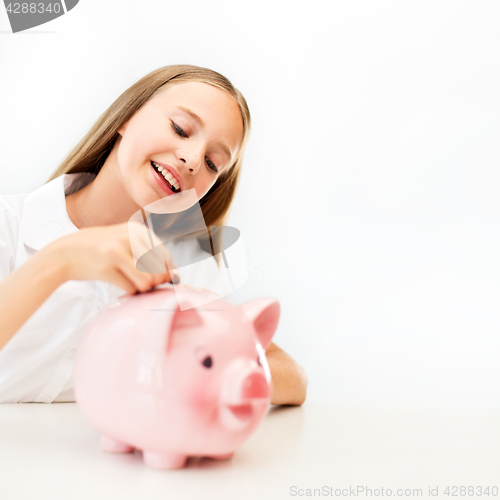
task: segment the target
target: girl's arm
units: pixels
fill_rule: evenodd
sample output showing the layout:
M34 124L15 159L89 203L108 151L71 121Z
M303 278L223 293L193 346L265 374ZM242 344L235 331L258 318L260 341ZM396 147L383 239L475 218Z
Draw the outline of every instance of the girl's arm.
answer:
M52 254L40 251L25 263L0 282L0 348L1 350L29 318L64 281L61 263Z
M13 336L56 289L65 282L72 279L79 280L98 279L114 283L129 293L146 290L171 279L168 273L149 274L138 271L135 267L130 246L128 224L85 229L57 240L40 251L0 282L0 349L2 349ZM304 369L275 344L271 343L267 348L266 353L273 381L271 404L301 405L305 401L308 379Z
M0 282L0 350L4 347L11 338L58 287L68 280L101 280L115 284L129 293L147 290L171 279L170 273L145 273L136 269L130 244L130 231L138 229L137 243L141 246L142 229L125 223L112 226L90 228L62 237L41 250ZM150 241L142 242L146 250ZM164 258L167 263L170 257L164 254Z
M308 382L308 378L304 369L290 356L275 344L271 342L266 351L266 355L271 373L273 388L271 398L271 404L280 405L302 405L305 401Z

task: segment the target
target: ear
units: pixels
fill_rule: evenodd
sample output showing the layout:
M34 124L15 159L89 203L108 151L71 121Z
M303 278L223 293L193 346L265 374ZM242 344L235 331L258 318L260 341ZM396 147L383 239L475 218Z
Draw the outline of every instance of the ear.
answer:
M157 304L162 308L153 312L149 309L151 306L149 302L143 311L145 321L141 330L142 341L141 342L142 349L147 352L152 352L159 355L166 352L171 349L174 335L178 331L182 336L182 330L193 327L197 327L203 325L203 319L199 312L192 308L185 310L181 310L177 300L176 295L173 290L169 290L166 294L166 290L162 292L165 298L162 302Z
M280 313L280 307L279 303L276 299L268 298L264 298L262 299L258 299L245 303L240 306L247 320L251 322L259 342L265 349L270 343L278 325Z
M166 352L170 351L174 344L174 339L176 335L181 336L184 334L183 330L199 327L203 325L203 320L200 314L194 308L184 310L178 310L173 313L173 317L168 329L165 348L164 348ZM177 339L181 344L183 339L178 337Z
M126 122L122 124L120 128L118 129L117 133L122 137L126 130L129 120L126 121Z

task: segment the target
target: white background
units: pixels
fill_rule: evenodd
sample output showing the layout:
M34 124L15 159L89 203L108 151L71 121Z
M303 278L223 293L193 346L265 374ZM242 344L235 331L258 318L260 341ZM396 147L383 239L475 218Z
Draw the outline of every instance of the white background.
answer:
M162 65L185 63L208 67L225 74L246 97L254 122L242 179L229 222L241 230L249 260L250 280L235 294L238 301L266 295L278 297L283 311L275 341L305 367L310 377L309 395L337 401L500 406L500 273L499 258L500 6L497 1L389 1L295 2L245 1L83 0L64 17L23 33L11 34L6 12L0 7L0 193L28 192L40 186L101 114L130 84Z

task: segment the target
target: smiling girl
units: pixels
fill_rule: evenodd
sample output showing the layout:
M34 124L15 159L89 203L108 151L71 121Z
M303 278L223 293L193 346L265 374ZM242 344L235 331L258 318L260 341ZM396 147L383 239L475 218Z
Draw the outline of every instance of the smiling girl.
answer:
M0 196L0 403L74 401L72 371L77 348L87 325L103 306L124 293L144 292L163 283L178 281L170 253L165 251L166 273L145 273L136 268L130 245L127 221L141 208L175 193L194 189L207 226L223 225L235 193L244 150L250 130L250 115L245 99L224 76L208 69L187 65L166 66L150 73L126 90L103 114L89 132L71 152L45 185L29 194ZM266 352L273 380L271 403L301 405L305 399L308 378L301 366L272 342ZM203 253L192 241L182 251Z

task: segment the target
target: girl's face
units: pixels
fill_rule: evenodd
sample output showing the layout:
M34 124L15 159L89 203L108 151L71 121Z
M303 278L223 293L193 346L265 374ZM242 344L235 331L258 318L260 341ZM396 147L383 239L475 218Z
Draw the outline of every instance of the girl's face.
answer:
M187 82L174 85L145 103L119 130L119 142L117 148L117 165L124 185L136 203L142 207L176 192L195 188L198 199L202 198L214 184L218 176L232 165L243 136L243 122L238 104L228 93L208 84L197 82Z

